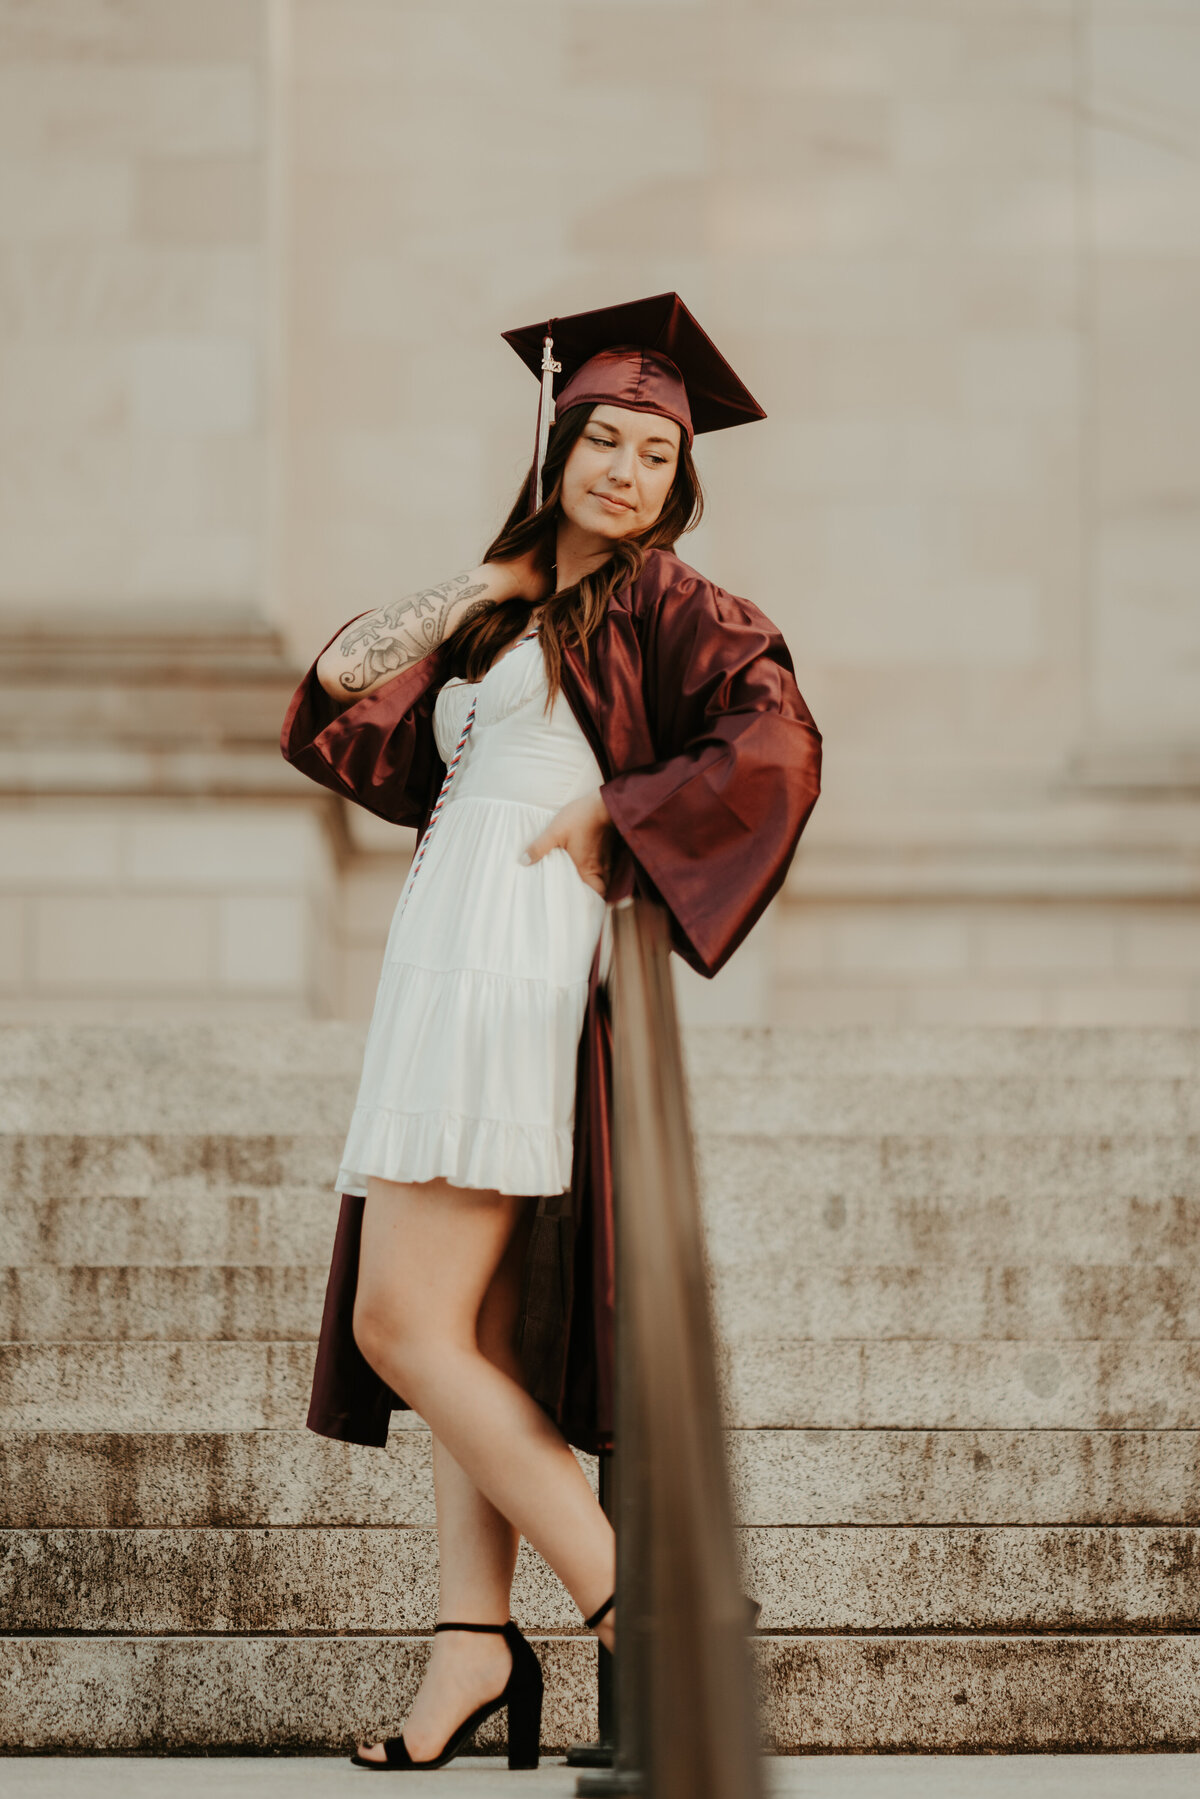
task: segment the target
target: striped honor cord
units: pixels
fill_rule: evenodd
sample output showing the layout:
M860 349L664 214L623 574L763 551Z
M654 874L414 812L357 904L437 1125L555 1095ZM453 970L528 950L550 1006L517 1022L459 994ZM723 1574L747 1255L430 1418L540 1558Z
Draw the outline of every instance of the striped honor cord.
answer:
M455 749L447 766L445 776L427 826L413 860L400 905L401 914L407 904L410 891L426 852L433 830L441 811L454 775L460 761L474 721L478 697L477 693L472 700ZM523 642L538 635L537 627L521 636L516 642Z

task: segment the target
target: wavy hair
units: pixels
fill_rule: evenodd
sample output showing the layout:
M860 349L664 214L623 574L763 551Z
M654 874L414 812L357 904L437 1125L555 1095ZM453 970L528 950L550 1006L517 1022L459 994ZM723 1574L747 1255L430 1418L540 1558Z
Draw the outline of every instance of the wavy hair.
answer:
M612 593L639 575L648 549L673 547L679 536L699 524L704 504L701 483L685 437L681 436L675 477L658 517L645 531L617 541L605 563L539 606L539 634L546 665L549 709L561 687L562 649L567 642L579 645L587 662L587 644L604 619ZM558 523L561 516L562 477L567 458L595 409L590 402L564 410L550 431L543 473L543 504L534 514L527 513L535 475L532 466L501 530L488 547L482 561L502 560L535 551L548 579L552 577ZM525 630L537 602L518 599L499 603L468 620L451 638L450 672L472 682L480 680L502 650Z

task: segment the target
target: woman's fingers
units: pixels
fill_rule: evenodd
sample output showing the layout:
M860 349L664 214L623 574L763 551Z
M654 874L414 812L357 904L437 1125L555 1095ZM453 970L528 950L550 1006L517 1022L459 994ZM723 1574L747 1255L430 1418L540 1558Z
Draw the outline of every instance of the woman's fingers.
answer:
M529 865L539 860L549 846L543 844L541 837L535 839L522 853L519 859L522 864Z
M520 859L525 864L531 864L539 860L552 848L559 847L569 848L568 833L556 828L553 822L527 846Z
M522 864L531 865L540 860L552 849L563 847L571 857L581 878L602 893L605 889L605 874L598 842L589 842L581 832L556 832L550 827L530 843L520 857Z

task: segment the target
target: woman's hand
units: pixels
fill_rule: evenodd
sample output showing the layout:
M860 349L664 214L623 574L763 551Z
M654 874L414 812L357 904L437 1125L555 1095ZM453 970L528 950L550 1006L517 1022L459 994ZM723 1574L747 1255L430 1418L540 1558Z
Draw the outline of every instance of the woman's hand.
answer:
M615 828L598 789L592 793L571 801L562 807L546 827L527 847L523 860L531 865L556 846L565 848L571 856L583 881L605 898L610 874Z

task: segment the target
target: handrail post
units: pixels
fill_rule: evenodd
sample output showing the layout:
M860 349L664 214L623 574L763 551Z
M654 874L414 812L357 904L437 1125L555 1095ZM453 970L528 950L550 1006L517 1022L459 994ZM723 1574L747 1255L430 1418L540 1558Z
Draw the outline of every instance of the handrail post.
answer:
M644 1794L656 1799L763 1799L758 1722L725 1456L698 1190L671 970L668 916L657 902L631 897L612 906L614 998L614 1163L617 1294L616 1340L617 1748L612 1773L580 1776L578 1795Z

